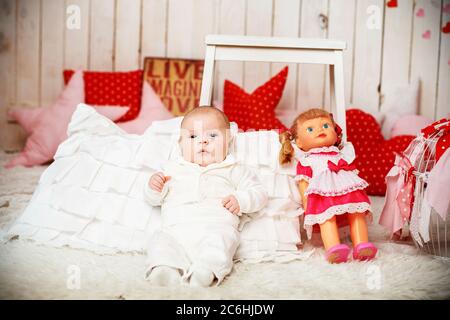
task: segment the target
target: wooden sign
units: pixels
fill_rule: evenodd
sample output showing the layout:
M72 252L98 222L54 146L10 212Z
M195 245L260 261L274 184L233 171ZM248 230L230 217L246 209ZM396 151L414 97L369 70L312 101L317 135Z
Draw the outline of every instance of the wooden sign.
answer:
M201 83L203 71L204 60L194 60L178 59L162 58L146 57L144 61L144 80L150 84L165 106L176 116L183 115L199 105L199 101L201 89Z

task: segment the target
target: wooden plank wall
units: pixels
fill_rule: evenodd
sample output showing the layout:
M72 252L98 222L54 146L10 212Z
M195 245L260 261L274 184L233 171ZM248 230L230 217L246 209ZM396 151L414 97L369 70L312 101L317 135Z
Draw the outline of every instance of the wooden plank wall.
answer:
M298 37L333 38L345 40L348 47L344 54L345 88L346 105L372 111L379 110L385 91L389 88L410 82L417 78L421 80L421 113L432 118L439 118L450 113L450 33L444 33L444 27L450 22L450 0L169 0L0 0L0 145L6 150L21 150L25 136L20 126L7 122L7 110L14 106L35 107L49 105L56 99L62 88L62 69L79 68L91 70L130 70L142 68L144 56L174 57L203 59L204 55L204 35L212 33L248 35ZM286 122L301 110L317 106L329 106L328 67L315 65L289 65L289 76L285 91L277 113ZM223 80L228 79L251 91L285 66L279 63L223 62L218 65L215 75L214 100L221 104L223 97Z

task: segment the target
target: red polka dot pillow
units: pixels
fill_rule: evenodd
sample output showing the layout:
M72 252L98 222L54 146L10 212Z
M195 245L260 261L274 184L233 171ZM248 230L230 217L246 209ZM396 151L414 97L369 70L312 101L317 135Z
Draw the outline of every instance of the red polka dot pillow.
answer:
M85 99L86 104L98 106L118 106L129 107L129 111L116 122L122 122L135 119L139 114L141 102L143 74L141 70L126 72L110 72L88 71L84 71ZM64 80L66 84L74 73L74 70L64 70Z
M224 94L223 111L228 117L230 121L237 123L239 129L246 131L250 129L257 130L268 130L277 129L284 132L287 128L275 117L275 110L282 96L288 73L288 67L286 67L267 82L256 89L251 94L247 93L237 85L225 79L224 88Z
M346 111L347 133L348 141L352 142L355 148L356 158L354 163L360 171L360 177L366 180L370 184L366 190L369 195L384 195L386 191L385 177L394 163L395 157L395 152L399 152L404 151L409 144L415 137L406 135L394 137L388 140L384 139L381 133L381 128L373 116L358 109L350 109Z

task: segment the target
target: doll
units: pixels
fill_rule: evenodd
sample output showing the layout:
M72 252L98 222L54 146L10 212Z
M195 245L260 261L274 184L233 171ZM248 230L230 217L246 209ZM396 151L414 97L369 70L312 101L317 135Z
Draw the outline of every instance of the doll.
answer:
M367 182L359 177L356 168L351 164L355 157L352 144L348 142L340 149L340 128L334 122L331 114L321 109L311 109L300 114L295 120L290 130L280 134L280 141L282 145L279 156L279 160L282 165L291 162L295 154L298 161L296 178L304 209L304 225L309 239L311 239L313 228L319 226L321 236L326 252L326 259L331 263L337 263L346 262L350 251L349 246L340 243L338 228L343 225L349 225L351 238L353 245L353 260L369 260L374 258L378 249L368 241L368 232L366 216L370 214L370 201L364 190L368 186ZM295 143L299 149L297 155L290 141Z

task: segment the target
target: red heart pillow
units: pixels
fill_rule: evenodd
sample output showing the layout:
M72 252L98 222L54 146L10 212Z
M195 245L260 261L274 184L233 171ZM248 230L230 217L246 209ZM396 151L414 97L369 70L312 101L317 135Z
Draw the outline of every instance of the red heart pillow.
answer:
M384 140L379 125L373 116L358 109L350 109L346 111L347 136L349 141L353 143L356 155L355 164L360 171L360 176L370 184L366 190L369 195L385 195L386 190L385 177L394 163L395 157L395 152L400 152L405 150L406 148L415 137L406 135L394 137L388 140Z
M239 128L245 131L250 129L259 130L265 130L278 129L283 132L288 129L275 117L275 110L281 98L286 81L288 72L287 66L267 82L256 89L250 95L237 85L225 79L224 88L224 97L223 108L224 112L232 122L236 122Z
M85 103L97 106L108 105L129 107L129 111L116 122L122 122L135 119L139 114L141 103L143 74L142 70L137 70L128 72L110 72L88 71L84 71L83 74L85 89ZM63 74L66 85L74 72L73 70L65 70Z

